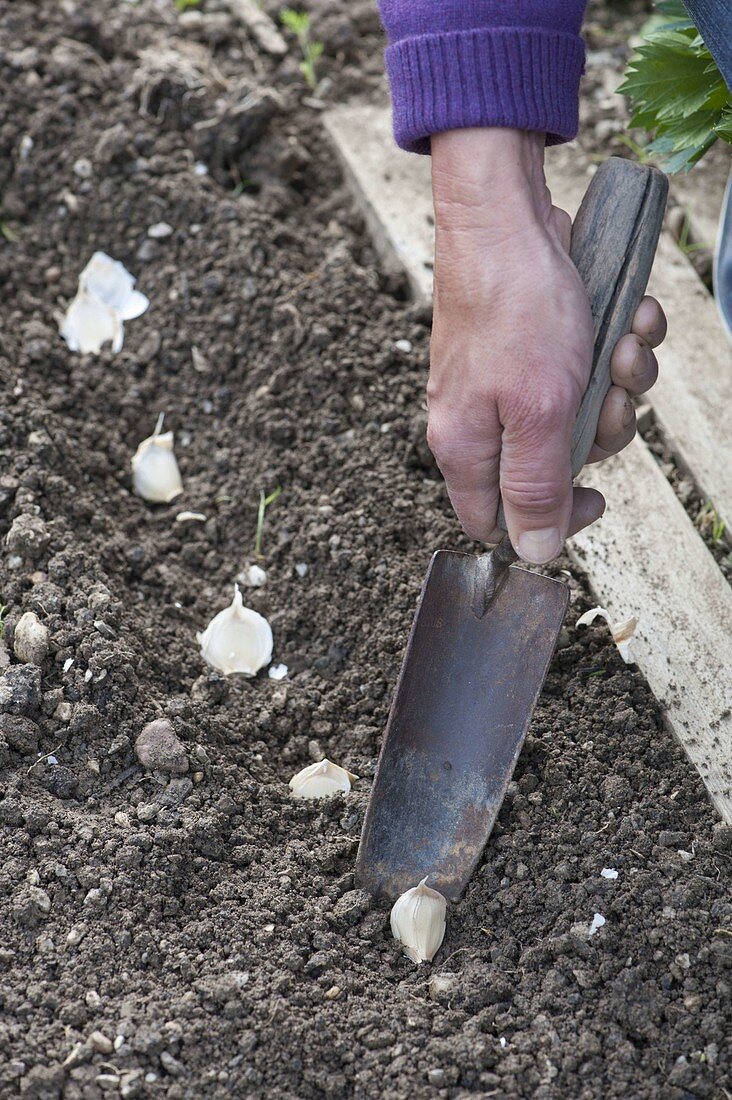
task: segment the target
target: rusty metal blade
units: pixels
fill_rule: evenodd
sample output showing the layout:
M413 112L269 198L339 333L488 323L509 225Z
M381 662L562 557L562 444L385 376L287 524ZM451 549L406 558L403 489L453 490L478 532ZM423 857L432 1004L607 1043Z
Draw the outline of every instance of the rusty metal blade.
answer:
M479 558L440 550L433 557L422 590L392 706L356 861L358 882L375 893L394 898L429 874L429 884L451 899L458 899L477 863L492 828L519 755L567 607L569 595L565 584L513 566L484 615L475 614L474 599Z

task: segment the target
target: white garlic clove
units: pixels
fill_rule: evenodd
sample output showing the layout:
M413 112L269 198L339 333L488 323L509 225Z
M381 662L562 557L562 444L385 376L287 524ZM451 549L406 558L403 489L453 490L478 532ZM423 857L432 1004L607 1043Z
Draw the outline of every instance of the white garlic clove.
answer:
M252 564L248 566L238 575L237 580L249 587L261 587L266 583L267 577L266 571L260 566L256 564Z
M390 921L392 934L404 947L406 955L415 963L431 961L441 945L445 934L446 926L446 901L443 895L427 886L426 876L416 887L408 890L399 897L392 907Z
M235 584L235 594L231 605L216 615L203 633L196 635L201 648L201 655L208 664L226 674L238 673L253 677L260 669L271 661L273 645L272 630L267 620L254 610L244 607L239 587Z
M13 646L14 652L19 661L41 666L48 653L49 645L49 632L47 626L40 621L35 613L27 610L21 617L16 624L13 636Z
M348 793L351 789L352 783L357 780L358 776L335 764L325 759L304 768L291 779L289 784L293 797L301 799L316 799L331 796L338 793Z
M147 297L134 289L136 279L129 273L121 262L115 260L102 251L97 251L83 270L79 279L79 290L112 309L117 313L122 321L135 319L147 310L150 303Z
M591 625L597 617L603 618L610 628L611 634L621 657L627 665L634 663L630 644L638 624L638 619L633 616L619 623L613 623L609 613L605 608L597 606L582 614L577 620L576 625L580 626Z
M161 415L153 435L142 441L132 459L133 486L136 493L144 499L154 503L168 503L183 492L182 480L173 449L173 431L162 433L163 416Z
M273 680L278 681L285 679L288 673L288 666L282 663L270 666L268 673L269 678Z
M91 298L80 291L70 304L59 325L60 333L71 351L87 354L98 354L105 343L111 343L115 353L121 349L123 340L123 327L118 315L106 305Z

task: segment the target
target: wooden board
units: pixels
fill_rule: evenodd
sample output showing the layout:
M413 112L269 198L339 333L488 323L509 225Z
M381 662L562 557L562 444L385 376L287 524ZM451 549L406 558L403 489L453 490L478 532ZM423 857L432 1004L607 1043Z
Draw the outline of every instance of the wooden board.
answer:
M663 706L670 726L698 770L717 809L729 824L732 818L732 592L646 446L638 439L620 456L583 473L582 483L597 485L608 497L608 510L601 523L573 539L572 554L586 572L597 599L619 619L635 615L641 620L633 654ZM726 424L732 412L732 356L712 301L669 236L663 236L651 284L652 292L662 299L671 320L669 336L660 353L661 379L648 398L678 457L732 527L732 432ZM396 253L407 271L416 298L431 300L433 232L429 159L402 153L393 144L388 109L371 107L343 107L327 113L324 121L379 248L391 261ZM579 149L564 147L547 151L547 174L556 202L574 214L589 181L590 170Z
M622 454L584 472L581 481L602 491L609 503L603 520L570 541L570 556L586 571L598 602L607 608L615 622L637 615L639 623L632 645L632 654L665 712L669 725L700 774L713 801L726 823L732 822L732 591L646 446L637 439Z

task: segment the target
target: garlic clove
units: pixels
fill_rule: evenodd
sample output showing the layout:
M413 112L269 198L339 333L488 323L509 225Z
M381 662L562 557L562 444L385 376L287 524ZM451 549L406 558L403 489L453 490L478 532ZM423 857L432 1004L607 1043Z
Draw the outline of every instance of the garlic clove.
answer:
M121 349L123 337L122 324L117 314L106 305L91 298L80 291L70 304L59 325L59 331L71 351L87 354L98 354L105 343L111 343L115 352Z
M261 587L266 583L267 577L267 573L263 568L256 564L252 564L248 566L238 575L237 580L249 587Z
M140 443L131 461L134 491L146 501L156 503L168 503L183 492L182 480L173 449L173 431L162 433L163 414L160 415L154 434Z
M304 768L291 779L289 784L293 797L301 799L316 799L331 796L338 793L348 793L351 789L352 783L357 780L358 776L335 764L325 759Z
M408 890L399 897L392 907L390 921L392 934L404 947L406 955L415 963L431 961L441 945L445 934L446 926L446 901L443 895L427 886L427 876L415 887Z
M633 664L634 660L631 651L630 643L638 625L638 620L634 615L619 623L613 623L609 613L605 608L597 606L582 614L576 621L577 626L591 625L597 617L601 617L607 622L620 655L626 664Z
M136 318L146 311L149 305L149 298L134 289L136 280L126 269L123 264L101 251L97 251L83 270L79 279L79 290L114 310L123 321Z
M79 276L77 293L59 324L61 334L72 351L98 354L105 343L111 342L113 354L120 351L124 341L123 322L140 316L149 306L149 298L134 289L135 279L121 264L99 250L93 256Z
M240 673L246 676L253 676L272 660L273 638L271 627L265 618L254 610L244 607L240 588L236 584L234 598L230 606L217 614L211 621L204 632L196 635L201 648L201 655L208 664L226 674Z

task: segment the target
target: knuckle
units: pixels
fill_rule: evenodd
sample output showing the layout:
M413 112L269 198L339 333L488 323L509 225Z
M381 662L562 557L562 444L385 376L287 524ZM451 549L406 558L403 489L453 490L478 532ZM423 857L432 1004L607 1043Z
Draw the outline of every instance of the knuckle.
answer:
M510 507L522 513L530 513L534 515L546 515L556 511L561 505L569 486L555 479L539 480L534 479L530 480L512 479L508 478L501 482L501 491L504 502Z
M539 388L530 393L511 394L506 402L505 423L510 423L512 429L523 434L545 435L557 431L564 430L572 424L578 405L577 396L572 386L562 383L556 383L550 386Z

